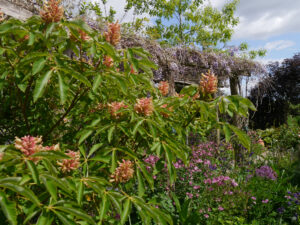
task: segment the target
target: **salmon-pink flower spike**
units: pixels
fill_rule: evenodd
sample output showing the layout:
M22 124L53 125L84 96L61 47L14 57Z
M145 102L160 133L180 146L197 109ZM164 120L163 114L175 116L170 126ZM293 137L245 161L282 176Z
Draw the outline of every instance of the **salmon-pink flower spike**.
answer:
M106 41L115 46L120 42L121 35L120 32L120 24L118 24L118 20L116 23L112 23L108 25L108 31L104 33Z
M218 79L217 78L212 72L208 71L206 74L202 74L202 77L200 83L200 90L205 94L212 94L216 92L217 90Z
M118 162L119 165L111 176L111 178L110 182L121 183L125 183L130 180L133 176L134 172L133 166L133 162L129 161L131 160L126 160L122 159L122 162Z
M163 96L166 96L169 92L169 83L165 81L161 81L159 84L158 88Z
M109 104L108 105L109 111L112 117L116 119L119 119L122 115L122 113L121 112L117 112L121 109L125 109L129 107L123 103L123 101L121 102L113 102Z
M15 148L20 150L25 156L29 156L34 154L42 150L43 149L42 142L42 138L40 137L33 137L28 135L21 138L15 137Z
M58 22L62 19L64 12L64 8L63 10L62 6L59 6L61 1L59 0L49 0L43 4L43 10L40 11L40 15L44 22L49 23L54 22Z
M109 68L113 67L114 63L113 64L113 59L112 58L108 56L104 56L104 60L103 64L107 67Z
M56 163L60 166L62 171L65 172L69 172L78 168L80 164L80 153L78 152L73 151L69 150L69 152L65 154L71 157L71 159L63 159L62 162L61 162Z
M137 99L137 103L135 104L134 109L137 112L135 113L146 115L144 116L148 116L152 115L152 114L154 110L153 101L152 102L152 97L150 98L145 98Z

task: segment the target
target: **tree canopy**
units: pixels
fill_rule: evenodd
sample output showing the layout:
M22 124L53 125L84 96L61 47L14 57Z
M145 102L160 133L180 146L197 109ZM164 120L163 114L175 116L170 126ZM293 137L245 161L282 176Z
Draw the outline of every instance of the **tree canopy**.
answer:
M268 68L269 72L268 76L256 85L254 89L252 89L250 94L250 98L257 106L257 112L255 112L252 118L253 124L254 127L264 129L271 126L278 126L283 123L286 122L287 116L290 111L289 104L300 104L300 53L298 53L293 56L293 58L285 59L282 64L276 63L269 64Z

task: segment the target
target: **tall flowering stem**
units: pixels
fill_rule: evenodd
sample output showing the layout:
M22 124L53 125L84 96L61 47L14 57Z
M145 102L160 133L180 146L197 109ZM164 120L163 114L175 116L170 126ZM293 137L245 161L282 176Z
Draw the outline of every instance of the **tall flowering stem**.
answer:
M163 96L166 96L169 92L169 83L165 81L161 81L159 84L158 88Z
M153 114L154 108L153 104L152 97L150 98L145 98L137 99L137 103L135 104L134 109L138 114L142 114L146 116L149 116Z
M216 76L210 71L209 70L206 74L202 74L199 87L202 93L205 94L212 94L216 92L217 92L217 88L218 80Z
M120 42L121 35L120 32L120 24L118 24L118 20L116 23L112 23L108 25L108 31L104 33L106 41L115 46Z
M44 22L49 23L54 22L58 22L62 19L64 12L64 10L62 6L60 6L60 0L50 0L44 3L43 8L40 12L40 15Z
M119 183L124 183L128 182L131 178L133 178L134 171L133 167L134 163L129 160L126 160L122 159L122 162L118 162L119 165L111 176L111 178L110 182Z

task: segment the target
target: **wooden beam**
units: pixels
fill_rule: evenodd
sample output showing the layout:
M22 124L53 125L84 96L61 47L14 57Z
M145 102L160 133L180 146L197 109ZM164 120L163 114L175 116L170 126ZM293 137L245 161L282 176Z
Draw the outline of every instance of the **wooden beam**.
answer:
M33 13L28 10L25 9L10 2L4 0L0 0L0 10L5 14L13 17L17 19L24 20L25 20L30 17L34 15Z

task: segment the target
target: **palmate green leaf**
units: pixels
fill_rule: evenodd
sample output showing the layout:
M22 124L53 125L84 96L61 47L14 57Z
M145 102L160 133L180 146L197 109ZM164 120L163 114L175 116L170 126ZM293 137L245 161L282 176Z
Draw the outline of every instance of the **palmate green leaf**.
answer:
M92 89L94 92L100 87L100 83L102 82L102 77L99 73L95 78Z
M64 81L64 80L60 73L58 72L59 89L59 93L60 99L61 104L64 104L66 102L68 94L69 87L68 86Z
M130 211L132 204L130 199L128 197L125 201L125 204L124 202L121 216L121 224L125 224L126 220L127 221Z
M88 138L94 131L93 129L88 129L84 131L83 131L80 138L78 143L80 144Z
M251 141L248 135L247 134L236 127L232 125L228 124L229 127L237 136L242 145L249 150L250 150Z
M110 144L113 138L113 134L115 130L115 126L113 125L108 131L108 141Z
M107 42L96 42L96 44L97 44L99 48L103 49L105 53L105 55L111 56L114 60L117 60L119 56L118 55L117 51L116 50L112 45Z
M225 136L226 143L227 142L229 142L231 137L231 131L227 124L225 124L223 125L223 129Z
M147 170L142 162L136 162L138 168L140 168L144 176L149 184L151 189L154 190L154 181L152 176Z
M77 80L78 80L83 83L87 85L88 87L92 87L92 86L90 82L86 77L82 75L74 69L70 67L59 67L58 70L63 72L69 74Z
M53 23L53 22L49 24L48 23L47 28L45 34L46 38L48 38L50 34L51 34L55 27L56 27L57 23Z
M85 186L83 182L83 181L80 180L77 188L77 202L79 205L80 207L82 204L83 195L85 187Z
M100 206L99 221L100 219L99 223L102 224L103 219L106 214L108 210L109 203L108 199L107 194L105 194L102 196L102 200Z
M32 202L38 206L42 205L41 204L39 200L35 194L29 189L25 187L16 184L8 183L0 183L0 187L7 188L27 198Z
M34 75L40 72L44 67L46 62L45 58L40 58L40 59L34 62L32 68L32 74Z
M62 152L58 151L42 151L37 153L36 153L31 156L33 157L37 157L35 156L42 157L43 157L54 160L63 159L70 159L71 157L67 155Z
M167 161L167 166L170 178L170 182L171 186L175 181L176 177L176 172L173 165L172 160L173 162L173 156L170 150L165 146L167 145L163 145L164 151L165 149L165 154Z
M65 192L69 194L71 194L72 191L69 189L68 185L65 181L61 179L48 174L41 174L40 177L44 177L48 180L53 182L53 184L56 184L54 185L60 188Z
M37 222L36 225L51 225L54 218L52 214L43 210L39 217Z
M28 224L28 220L29 221L39 213L43 210L41 208L37 208L34 204L33 206L31 206L27 213L27 217L23 220L23 224L26 225Z
M122 210L121 205L119 201L119 199L118 199L112 194L110 193L112 192L108 192L107 195L111 202L115 207L118 213L121 214Z
M112 173L114 172L117 166L116 150L117 149L113 149L112 152L112 160L110 170L111 174Z
M144 195L145 191L145 187L144 182L140 171L138 168L136 169L138 181L138 196L141 197Z
M62 211L62 212L70 214L87 222L90 224L96 224L94 220L89 215L82 211L74 208L63 206L55 206L55 209L58 210Z
M30 31L29 36L28 46L32 46L34 44L35 38L35 34L31 32Z
M106 163L108 164L110 161L112 157L109 155L104 155L101 153L100 153L95 156L89 159L89 160L93 161L97 161L101 162Z
M26 160L26 163L28 167L29 168L33 179L36 184L40 184L39 175L38 171L34 163L32 163L34 162L30 160Z
M15 202L11 202L7 199L5 194L4 193L0 191L0 203L2 211L10 224L13 225L17 225L17 215L16 204ZM3 223L6 221L2 221Z
M99 148L103 146L103 143L99 143L94 145L93 145L88 154L87 158L88 158L96 152Z
M48 82L49 81L52 74L52 70L50 70L43 75L37 80L35 88L33 92L33 97L35 103L42 95Z
M57 187L53 181L54 180L48 180L44 177L42 177L42 180L44 184L46 187L47 191L48 191L55 202L57 201Z
M59 219L64 225L77 225L76 223L71 220L67 217L67 214L58 212L59 211L54 210L53 211Z
M146 119L142 119L136 123L132 132L133 136L135 136L138 130L138 129L142 124L145 120Z

